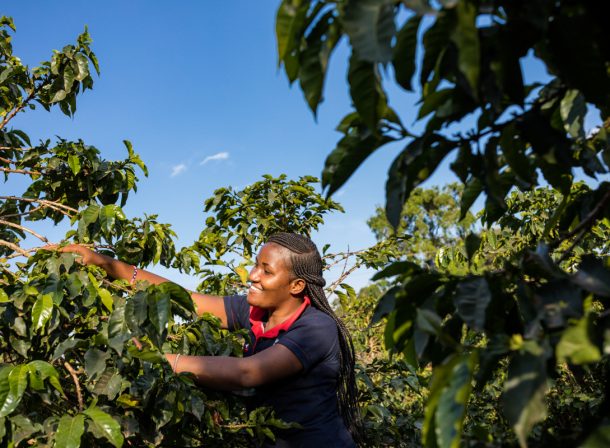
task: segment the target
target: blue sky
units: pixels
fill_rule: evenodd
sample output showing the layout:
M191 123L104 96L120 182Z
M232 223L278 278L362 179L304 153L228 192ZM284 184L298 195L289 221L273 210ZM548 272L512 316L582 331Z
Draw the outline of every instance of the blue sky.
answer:
M50 114L42 110L24 114L12 122L13 126L24 130L35 140L59 136L69 139L81 138L87 143L98 147L107 159L123 158L126 154L121 140L129 139L148 166L151 176L141 179L137 194L130 198L126 211L131 217L157 213L161 222L170 222L179 236L178 245L187 245L196 239L204 224L203 202L217 188L230 185L239 188L261 179L262 174L278 175L284 173L293 178L306 174L320 176L325 158L340 136L333 128L350 109L346 78L347 45L340 45L331 62L323 101L316 123L297 85L290 88L284 75L277 67L273 18L279 1L261 0L236 0L229 2L204 2L192 0L172 3L142 0L93 2L82 0L10 0L3 2L2 14L14 17L17 30L13 43L15 54L32 67L49 58L52 50L73 42L86 24L93 39L93 48L100 62L101 74L92 89L80 98L76 115L72 120L57 111ZM386 171L402 146L387 146L371 156L334 198L344 206L346 213L329 216L325 226L314 238L319 245L330 243L335 251L364 248L374 242L365 220L373 214L375 205L383 204ZM409 128L415 117L415 95L387 86L391 102ZM425 186L456 179L444 165ZM169 272L170 277L189 287L195 287L196 280ZM357 286L363 285L371 274L363 271L351 280ZM546 76L537 64L526 63L528 72L535 76ZM60 239L66 228L47 229L46 234L56 240Z
M25 130L34 140L59 136L70 139L80 138L100 149L106 158L117 159L126 156L122 140L129 139L148 166L151 176L141 179L137 194L130 198L125 211L131 216L158 212L160 221L171 223L178 235L180 245L187 245L196 239L204 223L203 202L217 188L230 185L239 188L261 179L262 174L297 176L308 174L320 177L325 158L340 136L333 128L349 110L348 89L345 81L347 52L346 44L338 49L328 75L324 103L320 106L316 123L297 85L290 88L284 74L277 68L274 20L278 1L184 2L118 1L12 1L4 2L2 14L14 17L17 30L13 42L15 54L32 67L49 58L52 50L73 42L86 24L93 39L92 47L100 60L101 73L92 90L81 96L75 117L71 119L58 112L48 113L43 110L23 114L12 122L14 127ZM346 208L346 213L330 216L324 228L314 238L319 245L330 242L335 250L358 249L373 243L373 238L365 223L377 204L383 204L386 171L400 148L390 148L373 155L335 197ZM46 234L55 239L60 239L66 229L46 229ZM169 274L191 288L197 281L174 274ZM362 285L371 274L363 273L353 281Z

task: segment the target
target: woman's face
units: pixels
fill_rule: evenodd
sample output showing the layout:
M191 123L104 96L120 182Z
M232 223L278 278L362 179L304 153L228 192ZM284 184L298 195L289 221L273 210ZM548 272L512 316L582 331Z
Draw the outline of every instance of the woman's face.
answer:
M284 248L274 243L267 243L261 249L256 259L256 265L250 270L249 279L251 285L248 291L247 299L249 304L264 308L276 308L281 305L284 301L292 299L292 295L295 291L294 286L295 281L291 280L291 273L288 256L288 251Z

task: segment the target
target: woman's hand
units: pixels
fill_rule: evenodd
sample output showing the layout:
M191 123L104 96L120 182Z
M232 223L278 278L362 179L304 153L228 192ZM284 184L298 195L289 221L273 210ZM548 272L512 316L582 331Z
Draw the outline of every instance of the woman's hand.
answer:
M78 244L70 244L62 247L56 244L52 244L44 247L43 249L50 250L55 250L61 252L70 253L74 253L80 257L76 260L85 265L99 265L103 261L102 257L104 257L85 246Z

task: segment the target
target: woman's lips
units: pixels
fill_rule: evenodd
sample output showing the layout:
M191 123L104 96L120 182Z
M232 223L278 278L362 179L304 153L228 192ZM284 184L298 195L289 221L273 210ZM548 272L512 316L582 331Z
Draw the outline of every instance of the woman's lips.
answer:
M262 289L257 287L258 286L252 285L251 285L249 289L249 292L252 293L257 293L262 292Z

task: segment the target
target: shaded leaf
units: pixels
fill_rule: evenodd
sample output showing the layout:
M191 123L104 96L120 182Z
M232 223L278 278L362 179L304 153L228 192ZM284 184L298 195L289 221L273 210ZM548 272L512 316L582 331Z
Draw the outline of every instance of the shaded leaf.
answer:
M510 361L503 399L504 414L514 429L521 447L527 447L526 439L531 430L536 423L545 419L547 414L547 410L544 398L547 387L546 372L546 358L541 354L535 354L527 352L522 353L518 352L514 354Z
M457 26L451 38L456 44L458 48L458 66L461 72L464 74L470 85L473 96L477 97L479 75L480 71L480 46L478 32L476 25L477 7L474 3L468 0L464 0L457 3Z
M484 329L486 321L486 313L487 307L492 298L490 289L486 277L474 277L458 283L453 300L458 313L464 322L472 328L479 331Z
M328 197L335 192L346 182L367 157L380 147L394 139L384 136L378 139L372 135L362 139L358 136L351 135L347 135L338 142L337 146L327 157L322 175L322 184L324 188L328 188Z
M387 107L387 101L384 93L381 87L381 82L377 67L374 63L360 60L353 53L349 62L348 78L350 89L350 95L357 111L363 122L372 133L377 133L378 124L384 113Z
M606 269L601 261L592 255L584 256L578 270L572 278L572 283L573 282L584 289L593 293L605 297L610 297L610 272Z
M380 62L385 63L390 61L392 57L391 43L395 33L394 10L394 3L389 0L362 0L347 2L342 20L345 31L349 36L352 47L360 60L371 62Z
M577 90L572 89L567 91L561 101L560 108L561 117L563 121L565 130L574 138L585 138L584 121L587 111L586 102L584 96Z
M421 21L421 16L413 15L402 27L397 36L396 44L393 51L392 63L394 68L395 76L397 83L405 89L409 91L413 90L411 81L414 74L416 66L415 62L417 39L417 34Z

